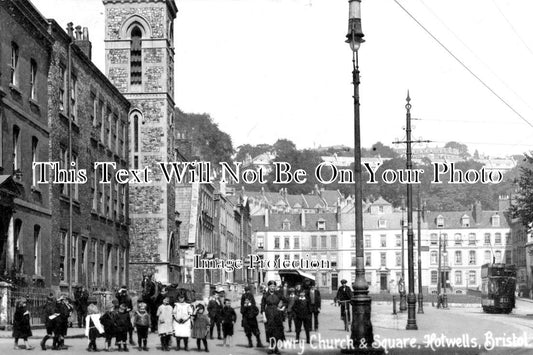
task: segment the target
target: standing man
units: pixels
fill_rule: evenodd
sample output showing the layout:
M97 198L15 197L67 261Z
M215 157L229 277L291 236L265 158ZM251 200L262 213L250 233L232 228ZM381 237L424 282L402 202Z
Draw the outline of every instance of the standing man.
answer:
M266 336L269 347L268 354L273 354L271 353L279 354L278 341L283 341L285 338L283 324L283 320L287 302L286 301L282 294L276 291L276 282L272 280L268 282L268 291L263 296L261 303L261 312L265 321L266 319L265 326Z
M318 326L319 324L318 319L318 315L321 309L321 298L320 291L317 289L314 281L312 281L310 287L308 297L310 305L311 319L310 327L314 329L314 331L318 331Z
M335 298L336 303L339 302L341 307L341 319L344 320L345 309L346 309L347 319L348 323L350 320L350 301L352 297L352 293L350 287L346 285L347 281L343 278L341 281L341 286L338 290L337 294Z
M293 308L295 316L295 322L296 342L299 343L300 333L303 324L306 337L306 343L309 344L310 342L311 315L311 309L309 300L307 299L305 291L301 290L299 295L294 304Z
M210 339L213 339L213 329L216 324L217 332L217 339L221 340L222 339L220 331L221 329L221 319L223 306L219 296L219 292L215 291L212 299L209 301L207 309L208 311L208 315L210 319Z
M82 284L76 284L74 292L74 303L77 315L78 327L81 328L85 327L85 319L87 315L87 309L88 305L89 293Z
M129 314L131 319L133 315L132 310L133 312L133 303L131 298L128 294L127 290L127 286L123 285L117 292L115 296L118 301L119 306L120 305L124 304L126 307L125 312ZM136 345L133 339L133 327L128 327L129 341L130 345L134 346Z

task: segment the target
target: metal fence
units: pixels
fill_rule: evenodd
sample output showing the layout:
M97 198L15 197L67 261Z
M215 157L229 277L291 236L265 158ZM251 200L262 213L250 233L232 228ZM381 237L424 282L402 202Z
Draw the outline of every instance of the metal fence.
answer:
M27 300L27 309L30 313L30 320L32 325L44 324L44 305L46 304L47 298L51 291L47 289L39 288L18 288L9 292L7 318L8 324L13 324L13 318L16 307L16 304L19 299L24 298Z

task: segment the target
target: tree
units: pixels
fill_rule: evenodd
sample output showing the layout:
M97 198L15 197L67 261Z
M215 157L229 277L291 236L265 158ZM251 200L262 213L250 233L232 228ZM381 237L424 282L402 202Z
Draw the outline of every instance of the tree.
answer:
M525 154L526 162L524 162L520 168L520 175L517 182L518 184L518 194L514 196L514 200L511 206L511 215L515 218L519 218L529 231L532 229L533 221L533 155Z
M391 147L387 146L380 142L376 142L372 147L371 151L371 155L373 156L377 156L378 155L382 157L391 158L395 158L399 157L399 154L394 150Z

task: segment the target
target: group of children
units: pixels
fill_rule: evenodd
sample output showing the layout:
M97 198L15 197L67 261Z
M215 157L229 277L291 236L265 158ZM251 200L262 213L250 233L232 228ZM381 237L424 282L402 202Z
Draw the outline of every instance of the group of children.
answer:
M183 340L184 349L188 351L188 342L189 336L196 339L197 350L201 350L201 346L203 343L205 352L209 352L208 348L207 339L210 328L210 319L205 312L205 306L197 303L196 307L185 302L185 296L180 294L174 308L169 303L169 298L167 297L163 300L163 304L159 307L157 312L158 322L158 333L160 337L163 351L170 351L170 340L173 334L176 339L176 344L177 350L181 350L181 341ZM226 299L224 304L222 322L224 338L223 346L230 346L232 340L234 323L236 322L236 314L234 310L231 306L230 300Z
M100 314L98 307L94 304L89 304L85 321L85 334L88 339L88 346L87 351L98 351L96 341L98 337L105 337L105 351L112 351L112 339L115 338L118 351L129 351L127 344L128 333L135 327L137 332L139 350L147 350L147 340L151 322L146 303L138 303L138 309L130 312L125 302L119 305L115 302L108 305L104 314ZM201 344L203 344L205 351L208 352L207 338L209 333L211 320L206 313L205 307L202 303L195 306L185 302L184 294L180 294L173 308L168 297L163 300L163 304L157 309L158 330L163 351L170 351L170 340L172 336L176 337L177 350L179 350L183 339L184 350L188 350L188 341L189 337L195 338L198 350L201 350ZM26 300L22 299L18 302L14 318L13 336L15 340L15 349L19 348L18 343L19 339L23 339L27 349L33 349L26 340L32 335L30 323L30 316L26 306ZM258 325L256 318L259 312L258 308L248 300L244 304L244 308L241 312L243 316L242 325L249 340L249 346L252 346L251 335L255 335L257 339L257 345L262 347ZM231 346L234 327L237 317L229 299L225 299L221 315L222 327L224 339L223 346ZM41 347L46 350L45 343L49 333L58 333L52 329L48 330L55 319L61 316L55 307L47 317L47 334L41 343ZM54 336L54 350L56 347L56 340ZM66 316L66 321L70 311Z

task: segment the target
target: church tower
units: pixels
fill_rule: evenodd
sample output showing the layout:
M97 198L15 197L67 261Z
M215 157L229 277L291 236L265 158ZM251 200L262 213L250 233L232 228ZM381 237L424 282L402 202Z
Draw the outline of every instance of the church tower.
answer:
M151 171L149 184L129 184L130 285L136 285L141 282L142 273L152 274L154 280L171 283L177 282L178 266L174 246L179 246L175 214L174 185L165 183L157 163L174 161L173 147L174 77L174 61L173 24L177 11L175 0L103 0L105 8L105 37L106 73L109 79L131 103L128 132L129 142L129 167L135 169L143 169L147 166Z

